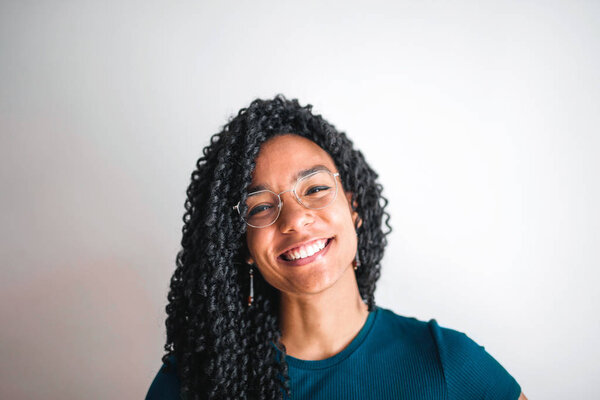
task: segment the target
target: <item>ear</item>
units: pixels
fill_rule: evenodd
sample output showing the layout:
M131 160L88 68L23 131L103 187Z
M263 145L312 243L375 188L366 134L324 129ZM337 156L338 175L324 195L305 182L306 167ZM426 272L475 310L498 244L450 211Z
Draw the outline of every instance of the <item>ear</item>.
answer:
M352 218L354 224L357 228L362 226L362 220L358 214L359 213L355 210L358 206L358 204L356 200L355 199L353 203L352 201L352 197L353 193L351 192L345 192L345 193L350 210Z

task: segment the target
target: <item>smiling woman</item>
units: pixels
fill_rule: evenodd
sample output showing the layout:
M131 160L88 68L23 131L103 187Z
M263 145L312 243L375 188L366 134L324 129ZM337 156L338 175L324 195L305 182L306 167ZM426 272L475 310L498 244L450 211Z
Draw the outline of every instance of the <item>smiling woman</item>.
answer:
M342 191L338 197L336 167L330 156L314 142L300 136L288 134L272 138L264 144L256 160L252 184L284 191L284 199L273 205L279 212L267 227L259 228L249 227L246 237L249 254L248 263L256 265L267 282L279 291L284 304L293 297L290 307L304 299L310 301L319 293L323 297L334 296L338 289L337 284L345 274L354 277L354 271L350 266L355 257L357 246L357 237L355 225L358 214L350 207L351 194ZM247 199L249 214L264 203L255 206L252 193ZM360 299L357 285L354 281L355 299ZM284 190L294 184L294 190ZM306 175L303 171L316 171Z
M256 100L232 119L204 150L187 191L182 244L168 297L164 363L149 390L147 399L506 399L517 400L521 392L519 385L485 350L460 332L439 327L435 321L423 322L375 306L374 293L389 227L381 186L376 175L343 132L342 134L309 107L279 96L271 100Z

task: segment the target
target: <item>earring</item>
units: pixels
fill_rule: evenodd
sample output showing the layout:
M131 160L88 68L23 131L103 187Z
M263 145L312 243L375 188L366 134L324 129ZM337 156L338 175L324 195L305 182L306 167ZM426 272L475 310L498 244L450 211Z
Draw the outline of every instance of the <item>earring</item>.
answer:
M359 257L359 253L358 248L357 249L354 262L354 270L356 271L361 265Z
M250 264L249 270L249 274L250 282L249 287L248 306L249 308L252 304L254 299L253 277L253 264Z

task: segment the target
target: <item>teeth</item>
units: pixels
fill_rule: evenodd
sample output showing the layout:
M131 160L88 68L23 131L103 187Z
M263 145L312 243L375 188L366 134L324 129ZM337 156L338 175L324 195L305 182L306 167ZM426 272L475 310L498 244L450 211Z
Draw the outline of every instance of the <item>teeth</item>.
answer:
M284 257L289 260L294 260L309 257L322 250L325 246L328 240L324 239L310 244L293 249L283 254Z

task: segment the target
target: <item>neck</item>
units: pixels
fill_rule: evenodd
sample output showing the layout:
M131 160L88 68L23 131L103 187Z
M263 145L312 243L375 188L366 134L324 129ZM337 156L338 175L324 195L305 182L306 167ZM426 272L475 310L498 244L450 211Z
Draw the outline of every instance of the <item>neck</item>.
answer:
M356 336L364 324L368 315L368 307L361 299L353 269L349 267L336 285L320 293L300 296L295 296L285 293L281 293L280 325L282 334L281 341L285 345L287 354L294 357L305 360L319 360L331 357L344 349Z

